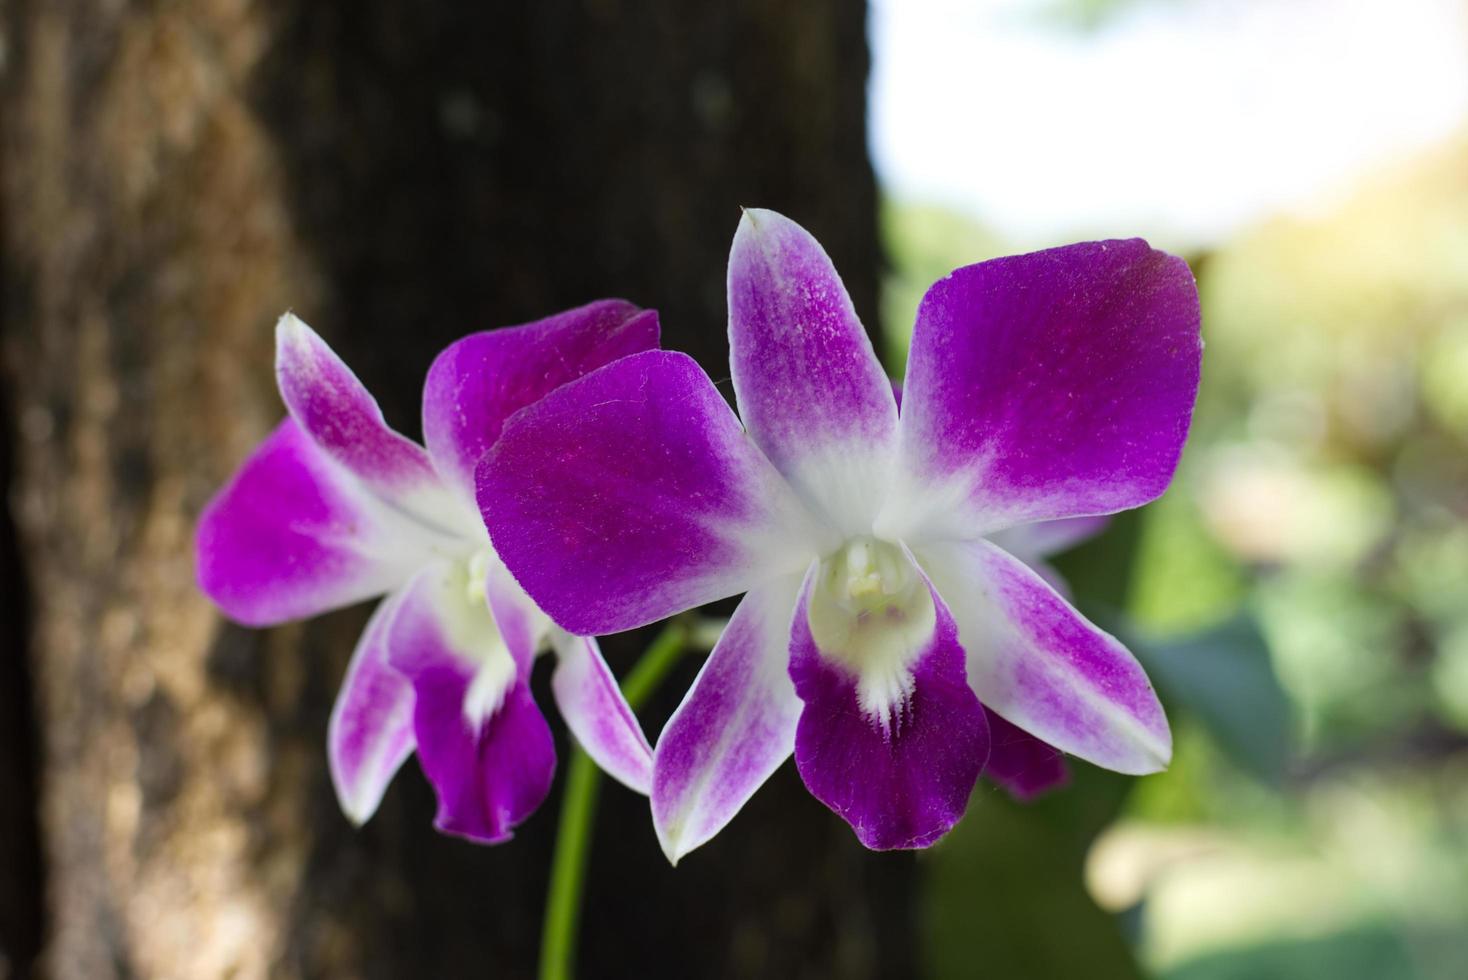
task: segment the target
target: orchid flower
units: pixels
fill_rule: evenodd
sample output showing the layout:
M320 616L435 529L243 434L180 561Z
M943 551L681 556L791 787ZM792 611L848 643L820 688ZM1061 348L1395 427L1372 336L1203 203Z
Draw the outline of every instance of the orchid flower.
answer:
M1154 500L1171 480L1188 429L1201 367L1200 315L1194 280L1185 263L1136 240L1086 243L964 267L932 285L919 306L900 409L841 281L816 239L792 221L770 211L746 211L734 239L727 273L732 382L743 424L691 358L665 350L636 354L569 384L514 417L478 469L478 500L499 553L523 587L563 627L579 634L622 631L716 599L745 593L721 637L656 744L651 806L659 842L673 862L720 830L792 751L804 784L874 849L927 847L959 820L983 766L1022 772L1036 741L1124 774L1164 769L1172 752L1169 725L1145 673L1123 645L1084 619L1042 576L993 541L1020 525L1116 512ZM985 711L1006 723L997 739Z
M304 323L288 313L277 325L276 374L288 415L203 512L196 539L200 586L229 617L253 627L282 623L385 594L356 646L331 716L328 735L330 772L343 811L358 824L370 819L397 769L414 750L438 797L437 829L477 841L498 842L537 807L548 792L556 763L552 735L528 688L533 659L549 645L558 655L552 690L568 727L601 768L636 791L649 792L652 752L592 638L557 630L511 579L495 553L473 500L474 467L510 415L558 386L622 356L657 347L657 314L609 299L522 326L469 335L443 351L429 370L423 397L424 447L389 429L375 400L340 358Z

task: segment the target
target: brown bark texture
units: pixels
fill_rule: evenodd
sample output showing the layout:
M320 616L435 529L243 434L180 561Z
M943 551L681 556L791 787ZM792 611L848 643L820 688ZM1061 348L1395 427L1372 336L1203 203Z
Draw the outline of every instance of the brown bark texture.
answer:
M533 975L557 803L555 794L509 845L483 849L433 833L431 792L410 761L369 825L354 830L337 810L324 766L325 720L366 607L272 630L247 630L224 621L194 586L192 528L202 505L282 414L271 378L273 320L289 308L320 329L379 397L391 423L415 435L418 390L433 353L463 333L535 318L607 294L660 308L666 346L691 351L719 382L727 379L723 267L741 203L778 208L805 223L828 246L868 324L876 317L875 187L865 151L865 11L862 2L557 0L508 4L208 0L4 0L0 141L4 440L0 460L10 506L0 530L4 647L0 663L0 976L109 977L513 977ZM785 768L718 840L671 869L657 850L644 800L609 784L594 839L580 956L583 976L891 976L912 972L911 858L866 854ZM644 715L655 734L698 666L690 659ZM606 643L614 668L625 671L640 643L634 636ZM543 675L536 693L556 724Z

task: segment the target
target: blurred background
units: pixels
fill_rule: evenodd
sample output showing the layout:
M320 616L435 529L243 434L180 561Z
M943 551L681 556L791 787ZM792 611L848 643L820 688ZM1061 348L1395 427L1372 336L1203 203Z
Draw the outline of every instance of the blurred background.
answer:
M1075 763L1072 785L1026 807L981 782L964 822L930 852L871 855L783 769L716 840L670 870L654 843L644 800L603 787L579 957L583 976L1455 980L1468 975L1468 3L1455 0L751 0L712 5L592 0L513 4L5 0L0 6L1 470L9 505L0 533L0 977L533 976L557 795L507 845L485 850L431 832L432 796L411 763L360 831L338 814L324 766L325 721L365 608L267 632L228 625L194 589L190 537L199 508L282 413L271 377L272 323L288 307L318 328L380 397L391 423L415 435L418 390L433 353L464 332L525 321L606 294L660 308L666 342L727 377L723 267L741 203L778 208L809 227L829 249L893 374L900 375L917 299L956 265L1085 238L1141 235L1188 258L1200 280L1207 351L1194 431L1173 489L1059 560L1084 611L1128 641L1153 675L1174 724L1178 753L1169 772L1135 781ZM698 667L691 655L643 715L656 733ZM612 666L624 671L646 637L609 638Z

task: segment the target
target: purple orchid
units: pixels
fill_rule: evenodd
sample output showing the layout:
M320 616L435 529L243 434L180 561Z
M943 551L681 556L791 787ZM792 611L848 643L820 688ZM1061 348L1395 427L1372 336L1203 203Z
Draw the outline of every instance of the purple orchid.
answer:
M550 730L529 692L532 659L549 644L559 657L552 689L569 729L604 770L639 793L650 790L652 751L592 638L558 630L517 585L495 554L473 499L474 468L511 414L565 383L623 356L657 348L657 314L609 299L523 326L474 334L445 349L429 370L423 400L424 448L388 427L377 404L353 373L310 327L288 313L277 326L277 380L289 414L206 508L197 532L198 577L203 590L233 619L253 627L282 623L385 594L357 645L330 720L328 761L344 813L359 824L372 816L397 769L414 750L438 797L437 829L478 841L499 842L543 801L552 780L556 757Z
M559 389L512 420L478 469L478 500L499 553L521 584L562 627L587 634L626 630L719 598L747 593L655 748L651 809L661 844L672 861L714 836L792 751L805 785L874 849L927 847L958 821L984 766L1023 796L1065 777L1056 749L1123 773L1157 772L1169 763L1172 735L1143 669L1120 643L1084 619L1042 576L993 540L1024 525L1117 512L1156 499L1171 480L1189 425L1201 368L1200 314L1194 280L1185 263L1138 240L1087 243L963 267L933 285L919 307L900 409L831 261L805 229L770 211L747 211L734 238L728 274L732 379L743 425L692 359L664 350L634 355Z

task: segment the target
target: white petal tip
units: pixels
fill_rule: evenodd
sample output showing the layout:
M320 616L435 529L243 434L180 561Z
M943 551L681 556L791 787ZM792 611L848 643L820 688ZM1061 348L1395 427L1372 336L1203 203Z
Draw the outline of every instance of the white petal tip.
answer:
M277 343L298 342L312 336L315 332L292 312L288 311L278 319L276 327Z
M1117 771L1127 775L1138 776L1152 775L1166 770L1170 765L1172 754L1172 744L1169 737L1166 741L1144 743L1137 746L1138 753L1126 762L1124 766L1112 767Z
M778 213L769 209L741 207L741 214L740 230L762 231L767 230L777 222L790 223L789 219Z
M354 788L347 785L345 778L338 771L336 761L332 760L330 772L335 796L342 813L354 828L360 828L370 820L378 808L387 786L374 794L370 786L360 785Z
M680 860L687 852L679 849L676 845L660 838L659 842L665 856L671 867L676 868Z
M682 827L668 828L657 822L655 817L654 822L656 835L661 849L672 867L676 867L681 859L699 845L696 843L689 845L683 840Z
M620 777L615 777L628 789L640 795L650 797L651 791L651 775L650 772L644 777L640 776L634 778Z
M278 319L276 330L276 345L277 365L282 364L287 358L298 362L301 358L310 356L314 348L325 347L325 343L311 327L292 313L288 312Z
M377 807L375 801L368 802L348 800L345 796L338 794L339 805L346 819L356 828L360 828L368 822L374 814Z

